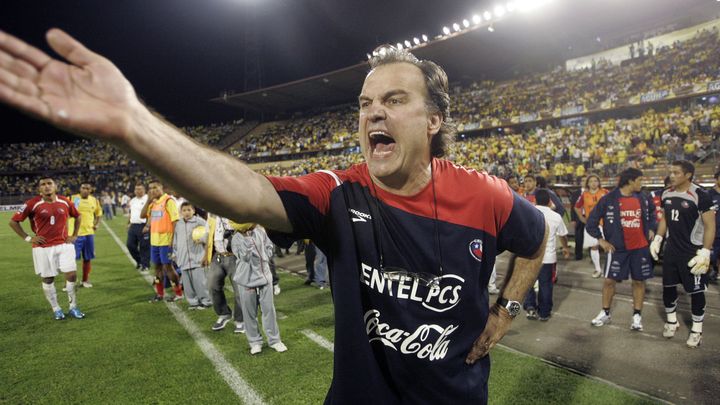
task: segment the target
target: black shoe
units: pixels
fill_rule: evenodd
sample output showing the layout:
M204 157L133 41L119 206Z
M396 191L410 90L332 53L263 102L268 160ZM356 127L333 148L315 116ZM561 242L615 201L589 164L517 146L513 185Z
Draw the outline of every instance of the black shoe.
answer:
M141 265L138 263L135 268L137 269L135 270L139 270L141 269Z
M305 279L304 285L311 285L312 281L313 280L308 280L310 279L306 280Z
M162 302L164 301L164 297L157 295L156 295L149 299L150 304L151 303Z

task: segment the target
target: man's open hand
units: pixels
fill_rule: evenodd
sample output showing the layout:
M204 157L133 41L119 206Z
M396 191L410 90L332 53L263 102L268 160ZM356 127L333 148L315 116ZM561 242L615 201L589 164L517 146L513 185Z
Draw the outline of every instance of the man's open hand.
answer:
M129 118L133 113L145 109L137 98L134 89L117 67L105 58L91 51L78 41L59 29L51 29L46 36L50 47L69 63L52 58L40 50L11 35L0 31L0 101L31 115L66 130L108 140L116 139L127 133Z
M479 359L486 356L493 347L502 339L509 329L511 325L512 319L508 313L496 305L491 308L489 317L484 330L474 343L472 348L466 358L466 364L473 364Z

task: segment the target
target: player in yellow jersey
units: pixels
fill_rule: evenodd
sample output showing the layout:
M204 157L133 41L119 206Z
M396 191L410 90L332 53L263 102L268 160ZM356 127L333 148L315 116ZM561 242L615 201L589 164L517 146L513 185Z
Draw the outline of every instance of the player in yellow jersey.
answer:
M82 286L88 288L93 287L89 280L89 275L91 271L91 260L95 258L94 239L94 235L102 215L102 209L100 203L95 197L91 195L92 189L92 185L88 183L82 183L80 187L80 192L71 196L71 200L80 214L81 220L81 224L75 244L76 260L83 260L82 268L83 272L82 281ZM69 218L69 230L74 226L74 218Z

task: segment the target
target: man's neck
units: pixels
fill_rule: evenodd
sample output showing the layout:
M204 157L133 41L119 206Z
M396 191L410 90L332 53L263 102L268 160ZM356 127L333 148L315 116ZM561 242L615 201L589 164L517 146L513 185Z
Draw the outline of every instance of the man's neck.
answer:
M632 195L633 193L631 187L627 186L622 186L624 187L620 187L620 191L621 195L627 197Z
M686 182L682 184L675 187L675 191L682 192L689 190L691 183L692 182Z
M56 194L52 194L48 196L42 195L42 199L46 202L54 202L56 199Z
M413 173L407 176L391 178L385 178L381 179L377 178L371 174L371 179L376 186L390 193L402 196L411 196L416 194L425 188L432 179L432 174L431 163L422 168L416 169Z

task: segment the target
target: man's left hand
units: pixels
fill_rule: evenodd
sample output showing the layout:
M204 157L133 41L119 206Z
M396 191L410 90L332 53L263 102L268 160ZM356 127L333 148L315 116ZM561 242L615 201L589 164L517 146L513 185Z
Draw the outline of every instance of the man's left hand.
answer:
M484 330L474 343L472 348L466 358L466 364L472 365L478 360L486 356L493 347L502 339L509 329L511 325L512 319L505 309L501 309L496 305L491 308L489 317Z
M65 243L72 244L74 244L78 237L76 236L69 236L65 239Z
M690 271L693 275L700 275L704 274L708 271L710 263L710 250L705 248L697 250L696 256L691 259L688 263L688 267L692 267Z

